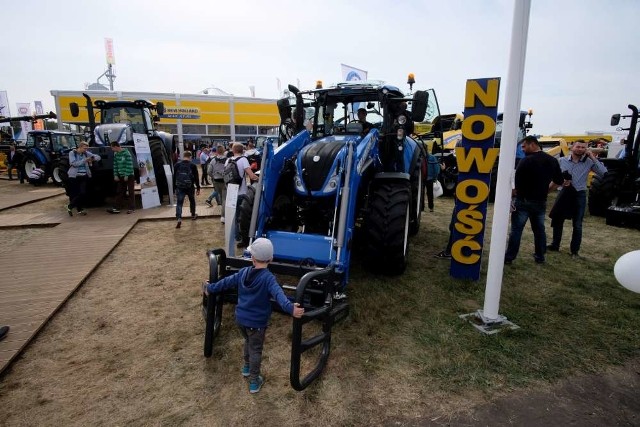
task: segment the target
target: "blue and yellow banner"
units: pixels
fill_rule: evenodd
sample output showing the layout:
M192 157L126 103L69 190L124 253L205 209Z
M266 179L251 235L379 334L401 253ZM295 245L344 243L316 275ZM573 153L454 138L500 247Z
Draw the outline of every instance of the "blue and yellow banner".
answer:
M462 138L461 147L456 148L456 155L459 174L456 189L456 202L453 216L453 243L451 251L452 256L450 275L455 278L479 280L481 264L491 172L500 150L494 146L500 78L469 79L466 84L464 118L462 125Z

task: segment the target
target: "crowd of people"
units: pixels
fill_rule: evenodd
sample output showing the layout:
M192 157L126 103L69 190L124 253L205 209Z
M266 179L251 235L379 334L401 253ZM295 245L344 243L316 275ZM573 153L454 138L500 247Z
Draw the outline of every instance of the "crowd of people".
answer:
M580 257L584 217L587 203L587 182L590 171L601 177L608 171L586 141L577 140L571 145L570 152L565 156L557 159L543 151L537 138L528 135L519 143L526 156L518 163L515 173L512 194L511 217L511 228L504 258L504 263L509 266L516 259L520 249L522 234L527 221L530 221L534 239L534 249L533 258L536 264L544 264L546 251L558 252L560 248L565 220L572 220L572 234L570 244L570 252L572 257ZM551 219L552 235L551 244L547 245L547 238L545 228L545 219L547 208L547 195L556 189L560 189L549 215ZM449 227L450 234L447 248L434 256L438 258L451 258L454 219L453 214Z

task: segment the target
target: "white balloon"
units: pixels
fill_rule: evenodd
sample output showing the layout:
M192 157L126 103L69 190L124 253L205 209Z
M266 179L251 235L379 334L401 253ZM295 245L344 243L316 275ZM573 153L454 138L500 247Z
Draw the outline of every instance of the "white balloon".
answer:
M636 293L640 293L640 250L636 250L625 254L618 259L614 267L614 276L622 286Z

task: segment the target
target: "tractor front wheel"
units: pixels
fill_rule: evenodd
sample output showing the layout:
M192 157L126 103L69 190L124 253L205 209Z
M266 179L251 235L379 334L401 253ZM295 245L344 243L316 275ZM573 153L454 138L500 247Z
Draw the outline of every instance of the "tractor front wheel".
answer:
M590 187L589 194L588 204L590 215L595 216L605 216L605 215L615 196L618 185L619 175L616 169L611 170L602 177L594 176Z
M387 275L398 275L403 273L406 268L407 260L410 219L411 188L409 181L381 180L372 184L368 210L365 215L365 225L364 230L366 234L365 261L366 266L372 271Z

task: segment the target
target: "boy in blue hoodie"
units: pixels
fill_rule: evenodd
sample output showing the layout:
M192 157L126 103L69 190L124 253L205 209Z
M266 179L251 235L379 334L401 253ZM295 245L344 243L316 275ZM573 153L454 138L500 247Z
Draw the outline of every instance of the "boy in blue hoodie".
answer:
M237 324L244 339L244 364L241 371L243 376L250 379L249 392L254 393L259 392L265 380L260 374L261 361L265 335L272 309L270 299L275 299L282 309L296 318L301 318L304 312L304 308L300 307L298 303L292 304L287 297L273 275L267 268L273 257L273 247L271 241L265 238L257 238L247 249L251 255L253 267L246 267L234 274L214 283L203 282L203 292L207 295L217 293L227 289L238 288L238 303L235 310Z

